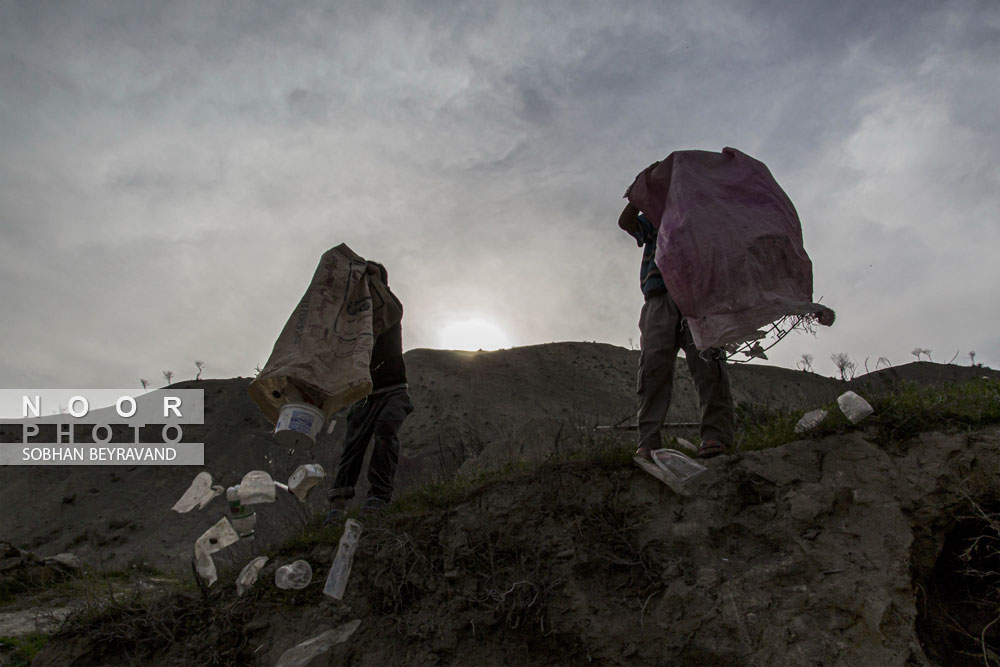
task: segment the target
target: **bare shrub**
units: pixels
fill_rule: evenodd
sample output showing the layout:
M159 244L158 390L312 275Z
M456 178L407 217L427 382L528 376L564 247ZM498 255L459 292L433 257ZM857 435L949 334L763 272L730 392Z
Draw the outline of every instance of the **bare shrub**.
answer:
M850 359L849 355L844 352L832 354L831 359L835 365L840 375L842 381L853 379L857 366L856 362Z
M801 358L796 365L799 369L805 372L811 372L812 370L813 355L807 354L803 354Z

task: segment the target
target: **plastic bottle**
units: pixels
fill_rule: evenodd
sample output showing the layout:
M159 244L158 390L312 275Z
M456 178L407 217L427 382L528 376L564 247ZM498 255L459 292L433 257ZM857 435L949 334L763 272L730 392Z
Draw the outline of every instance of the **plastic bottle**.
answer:
M256 512L243 506L240 497L240 484L227 488L226 495L230 509L230 522L233 528L238 534L240 538L254 539L254 529L257 519Z
M309 563L303 560L297 560L290 564L279 567L275 574L275 584L282 589L300 589L304 588L311 582L312 574L312 569Z
M240 485L230 486L226 491L226 497L229 504L231 514L237 514L241 511L242 506L239 494Z
M326 476L325 471L321 465L317 463L307 463L299 466L292 474L289 479L287 487L288 491L296 496L300 501L305 502L309 490L321 482Z
M233 528L239 535L241 539L254 539L254 529L257 519L256 511L249 511L240 516L231 518L231 523Z
M344 594L350 573L354 555L363 526L360 522L354 519L347 519L342 537L341 537L335 557L324 587L324 594L340 601Z
M276 495L274 482L269 474L264 471L249 471L243 478L240 484L236 487L238 491L238 496L242 504L246 505L275 502Z

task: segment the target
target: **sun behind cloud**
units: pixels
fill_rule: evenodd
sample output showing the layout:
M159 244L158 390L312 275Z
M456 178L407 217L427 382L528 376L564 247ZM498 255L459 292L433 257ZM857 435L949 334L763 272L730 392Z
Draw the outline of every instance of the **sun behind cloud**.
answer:
M439 337L441 349L462 350L493 350L509 347L510 343L508 335L498 326L487 319L476 316L469 316L452 319L441 329Z

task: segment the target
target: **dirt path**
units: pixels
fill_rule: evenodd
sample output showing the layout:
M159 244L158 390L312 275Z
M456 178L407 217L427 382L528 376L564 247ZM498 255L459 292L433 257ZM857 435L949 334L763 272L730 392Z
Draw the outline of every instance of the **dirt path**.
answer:
M79 606L69 605L52 605L21 609L13 611L0 611L0 636L9 637L17 637L37 632L45 634L52 631Z

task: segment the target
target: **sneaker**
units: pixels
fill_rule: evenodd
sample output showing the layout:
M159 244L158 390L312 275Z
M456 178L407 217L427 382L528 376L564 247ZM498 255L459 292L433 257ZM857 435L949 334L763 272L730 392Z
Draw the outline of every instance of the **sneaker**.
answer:
M703 440L699 448L697 454L697 458L705 459L714 457L726 453L727 447L721 442L717 440Z

